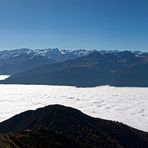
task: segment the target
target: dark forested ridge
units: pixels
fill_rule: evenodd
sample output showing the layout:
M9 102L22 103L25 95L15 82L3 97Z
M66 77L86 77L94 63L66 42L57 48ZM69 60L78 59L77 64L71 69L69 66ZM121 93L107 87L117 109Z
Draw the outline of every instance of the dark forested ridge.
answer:
M27 71L10 76L9 78L3 81L1 81L1 83L5 83L28 84L38 84L59 85L71 85L84 87L91 86L107 85L120 86L148 86L148 81L147 77L148 73L148 55L145 53L134 53L130 51L102 52L94 51L94 52L82 57L71 60L69 60L62 62L43 66Z
M63 133L55 131L51 131L46 128L42 127L41 127L37 129L27 130L25 130L21 132L15 133L10 133L2 135L0 135L0 147L3 148L94 148L94 146L80 142L69 136Z
M70 147L74 148L78 147L107 148L138 148L148 148L148 133L146 132L140 131L118 122L110 121L91 117L77 110L72 108L59 105L50 105L43 108L40 108L34 111L32 110L24 112L13 117L1 123L0 124L0 143L5 147L11 143L10 148L13 147L29 148L31 147L42 148L46 147L59 148L63 147L67 148Z

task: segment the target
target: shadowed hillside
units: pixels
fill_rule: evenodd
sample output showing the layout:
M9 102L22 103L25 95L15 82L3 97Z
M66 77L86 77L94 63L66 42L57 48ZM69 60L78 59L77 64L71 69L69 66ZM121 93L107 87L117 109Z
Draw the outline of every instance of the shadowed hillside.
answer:
M63 147L67 142L67 145L71 143L76 147L85 144L88 148L90 144L93 147L113 148L117 147L136 148L140 148L140 147L144 148L148 147L148 133L141 131L135 129L121 123L112 121L104 120L96 118L93 118L77 110L72 108L59 105L50 105L43 108L40 108L34 111L30 110L22 113L11 118L1 123L0 124L0 132L5 134L5 136L0 138L1 142L6 135L10 138L19 145L28 143L28 147L31 145L38 147L44 147L40 145L44 140L48 144L53 142L56 148L56 141L63 144ZM32 129L27 133L22 131L27 129ZM10 132L18 132L12 135L10 134L6 134L6 133ZM60 140L56 139L57 136L65 138ZM40 142L35 140L39 139ZM43 127L40 131L40 127ZM47 137L53 137L48 139ZM62 143L64 141L65 143Z
M84 144L74 139L69 136L62 133L53 131L49 131L47 128L41 127L40 128L31 130L26 130L22 132L16 133L10 133L3 135L0 136L0 147L3 148L70 148L94 148L94 147L88 144Z
M136 55L136 54L129 51L124 51L122 52L104 53L98 52L94 52L86 56L72 60L69 60L64 62L43 66L39 67L31 70L16 74L11 76L5 80L0 82L6 84L4 83L21 84L37 84L58 85L65 85L85 87L94 86L104 85L121 86L133 86L137 87L142 86L148 86L148 82L147 78L148 72L148 60L146 55Z

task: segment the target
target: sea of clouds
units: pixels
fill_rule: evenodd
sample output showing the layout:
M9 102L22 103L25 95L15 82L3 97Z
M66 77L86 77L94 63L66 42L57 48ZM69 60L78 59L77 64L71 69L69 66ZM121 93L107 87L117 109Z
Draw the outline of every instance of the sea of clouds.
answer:
M66 86L62 86L28 85L8 85L0 85L0 122L11 117L14 115L27 110L34 109L45 106L51 104L60 104L73 107L78 109L87 114L92 116L107 119L114 120L122 122L136 128L143 130L148 131L148 88L139 88L117 87L103 86L91 88L79 88Z

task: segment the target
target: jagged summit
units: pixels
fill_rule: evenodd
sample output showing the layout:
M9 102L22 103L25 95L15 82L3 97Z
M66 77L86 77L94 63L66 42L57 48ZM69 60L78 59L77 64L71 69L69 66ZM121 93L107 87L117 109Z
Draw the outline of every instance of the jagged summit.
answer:
M0 51L0 74L12 75L13 74L31 69L36 67L45 65L64 61L81 57L87 55L94 51L89 51L81 49L79 50L61 50L57 48L52 48L54 49L49 48L45 49L35 49L21 48L23 49L6 50Z

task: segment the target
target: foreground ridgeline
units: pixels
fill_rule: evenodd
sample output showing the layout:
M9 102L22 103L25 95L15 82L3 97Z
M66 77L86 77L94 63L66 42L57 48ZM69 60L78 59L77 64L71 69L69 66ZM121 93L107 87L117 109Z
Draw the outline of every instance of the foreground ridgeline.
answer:
M146 132L140 131L118 122L110 121L91 117L77 110L72 108L59 105L50 105L43 108L38 109L33 111L34 110L27 111L17 115L1 123L0 124L0 144L1 148L43 148L47 147L52 148L100 148L144 148L148 148L148 133Z
M58 85L65 85L83 87L91 87L103 85L121 86L142 87L148 87L148 78L147 80L148 72L148 53L143 53L127 51L114 51L110 52L104 51L91 51L90 53L85 50L80 50L79 52L73 53L74 51L70 53L78 56L71 58L64 59L57 62L38 67L22 72L13 75L3 81L0 81L0 83L9 84L35 84ZM20 65L24 63L19 61ZM39 63L42 64L41 60ZM63 55L66 56L66 53ZM10 67L13 68L13 66ZM37 63L39 62L34 62Z

